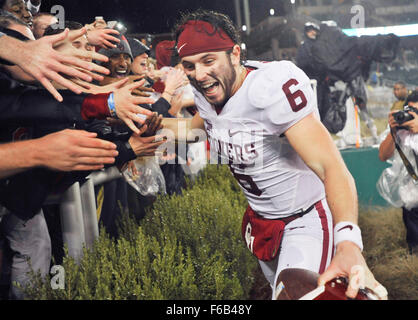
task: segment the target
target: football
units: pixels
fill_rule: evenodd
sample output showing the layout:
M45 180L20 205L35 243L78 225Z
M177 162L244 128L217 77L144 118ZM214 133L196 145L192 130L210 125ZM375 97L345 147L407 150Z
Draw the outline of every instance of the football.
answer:
M355 299L348 298L345 294L348 286L348 282L346 278L336 278L322 286L317 286L317 281L320 274L304 269L290 268L282 271L279 276L276 291L276 300L377 300L377 298L369 289L360 289Z

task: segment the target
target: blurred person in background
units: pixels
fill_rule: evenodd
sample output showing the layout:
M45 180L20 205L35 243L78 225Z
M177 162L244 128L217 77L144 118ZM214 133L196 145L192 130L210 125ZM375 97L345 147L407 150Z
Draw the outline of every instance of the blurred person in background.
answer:
M132 37L127 37L130 46L132 51L133 59L131 70L133 74L138 75L143 75L148 76L149 69L148 68L148 59L150 55L150 48L137 39ZM151 79L147 79L148 82L153 82L149 80ZM154 83L150 83L151 85Z
M28 9L26 2L23 0L0 0L0 8L11 13L21 20L29 25L29 27L32 27L33 23L33 15Z
M49 13L40 13L34 17L33 20L33 26L32 30L34 35L37 40L43 36L44 36L45 31L48 27L57 23L58 23L58 19L53 15Z
M30 11L33 16L35 16L39 13L42 2L42 0L25 0L28 10Z
M306 22L304 28L304 40L298 49L296 58L296 62L297 66L303 70L309 78L317 81L317 92L318 106L320 114L321 120L323 120L328 110L330 104L328 96L330 92L326 70L325 68L320 68L312 66L313 57L312 48L320 33L320 29L319 25L313 22Z
M407 111L413 119L400 123L395 119L394 114L400 111L399 109L393 109L388 116L388 123L390 128L390 132L382 142L379 148L379 157L381 161L386 161L392 158L395 154L395 140L402 153L411 154L413 158L408 160L414 171L417 172L418 136L418 114L414 111ZM406 240L410 254L418 255L418 206L411 207L402 206L403 221L406 229ZM414 108L418 110L418 90L415 90L407 97L405 101L401 100L403 105ZM406 86L402 86L399 82L394 87L400 90L394 90L395 95L398 99L402 99L406 91ZM399 156L399 149L397 152L397 156ZM414 183L413 187L418 188ZM405 109L402 106L401 111ZM411 180L414 178L408 176ZM410 189L408 192L413 193Z
M403 108L405 104L406 99L409 93L408 89L406 85L403 81L398 81L394 84L393 89L394 96L398 100L393 103L393 104L390 110L393 111L403 110Z

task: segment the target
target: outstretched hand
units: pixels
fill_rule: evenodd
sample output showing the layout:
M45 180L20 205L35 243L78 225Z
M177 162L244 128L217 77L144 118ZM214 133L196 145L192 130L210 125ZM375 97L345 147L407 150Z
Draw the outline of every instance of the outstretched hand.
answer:
M118 153L116 149L116 145L108 141L98 139L96 133L89 132L82 130L75 130L68 129L50 134L36 140L36 149L39 155L37 158L40 164L54 170L66 171L93 170L97 170L103 168L105 164L113 164Z
M90 44L101 47L107 49L115 48L117 45L111 42L112 41L118 43L121 41L115 36L119 36L120 33L117 30L113 29L93 29L88 31L86 35L88 40Z
M145 124L139 130L138 134L133 134L128 141L137 157L150 156L154 156L159 147L166 142L163 135L156 135L144 137L144 133L148 130L148 126Z
M50 82L53 81L70 90L78 94L82 93L80 88L72 82L61 75L62 73L70 77L82 79L89 82L93 80L92 75L84 73L83 70L105 74L110 73L107 69L99 66L91 62L83 60L87 58L106 62L108 58L94 52L88 52L80 50L68 45L74 39L83 35L86 31L84 28L70 33L68 29L61 33L56 35L46 36L34 41L29 41L20 43L20 48L16 52L15 57L9 60L20 67L26 72L31 75L43 85L60 103L64 99ZM59 51L55 49L61 46L65 46L65 50Z
M151 116L153 111L146 109L139 106L139 104L150 104L154 103L154 99L151 98L134 96L132 91L140 87L144 84L144 80L130 84L118 89L114 91L114 98L116 113L117 117L125 122L125 123L135 134L139 134L140 130L139 131L138 127L133 123L136 122L142 125L145 121L144 117L137 116L140 114L146 116Z

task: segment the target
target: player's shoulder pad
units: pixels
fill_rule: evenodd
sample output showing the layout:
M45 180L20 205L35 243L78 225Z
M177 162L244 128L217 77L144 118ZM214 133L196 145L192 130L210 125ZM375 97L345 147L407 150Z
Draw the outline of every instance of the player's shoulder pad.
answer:
M248 80L249 80L248 87L248 101L255 107L261 109L267 108L285 98L285 95L282 88L285 83L290 79L294 78L298 80L299 84L309 83L309 79L303 71L290 61L282 60L284 61L276 61L264 63L260 63L257 65L258 69L250 73Z

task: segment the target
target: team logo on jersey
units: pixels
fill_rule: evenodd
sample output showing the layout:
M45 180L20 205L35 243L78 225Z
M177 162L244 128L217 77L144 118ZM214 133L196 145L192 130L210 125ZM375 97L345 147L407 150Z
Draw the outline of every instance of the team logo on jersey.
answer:
M228 129L229 136L232 137L241 131L239 130L234 130Z
M261 153L262 141L262 137L255 132L250 130L246 131L241 128L236 129L212 130L208 130L208 138L210 145L210 156L211 164L215 164L222 163L220 164L238 165L242 169L252 167L254 167L256 161L261 160L262 152Z

